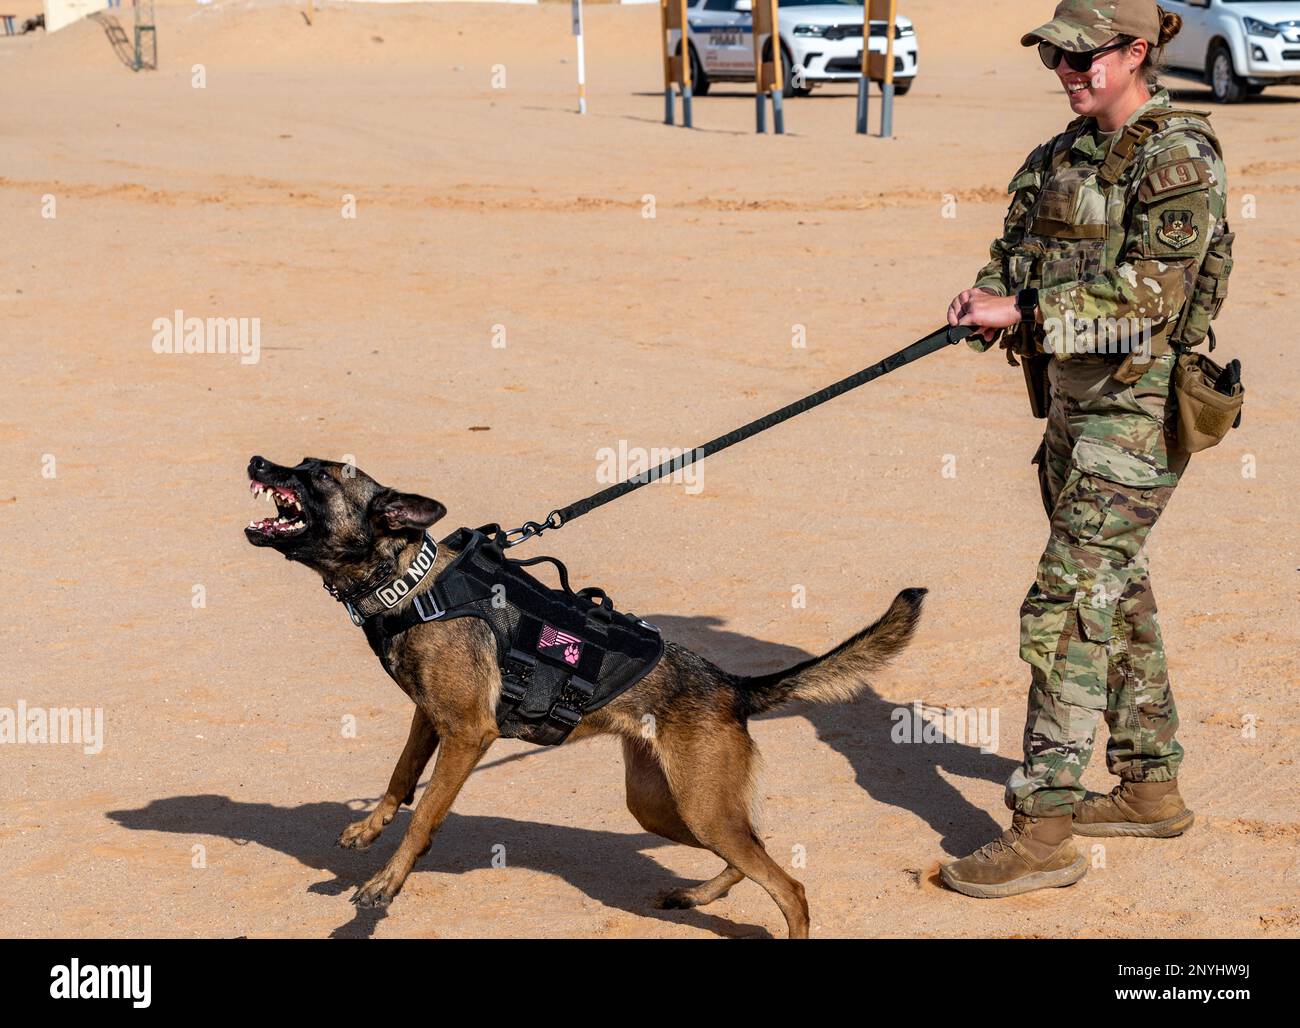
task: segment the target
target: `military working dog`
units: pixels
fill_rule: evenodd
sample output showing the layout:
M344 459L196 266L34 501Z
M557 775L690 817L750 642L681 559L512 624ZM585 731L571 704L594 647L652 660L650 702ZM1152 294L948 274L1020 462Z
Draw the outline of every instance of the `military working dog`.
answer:
M747 876L767 890L785 917L791 937L806 937L810 920L804 888L769 856L751 824L756 752L746 719L791 701L846 702L861 694L873 674L910 642L919 619L925 589L901 591L881 618L822 656L775 673L747 677L725 672L683 646L666 642L662 658L642 680L581 720L569 740L607 733L622 737L628 809L646 830L682 844L712 850L727 866L710 881L673 890L658 899L661 907L682 908L710 904ZM376 810L343 830L338 845L362 850L376 839L403 803L413 803L416 784L433 754L438 753L431 779L412 815L406 834L386 865L357 891L353 901L363 906L384 906L397 895L418 857L425 853L466 779L500 733L495 714L501 687L495 638L484 620L469 617L417 624L392 640L387 670L416 706L407 741ZM253 545L271 548L317 572L331 591L344 592L374 579L387 564L401 576L420 552L425 530L447 513L439 501L385 487L352 466L311 458L287 468L253 456L248 467L251 492L275 502L277 516L250 523L244 534ZM456 554L440 545L432 575L441 572Z

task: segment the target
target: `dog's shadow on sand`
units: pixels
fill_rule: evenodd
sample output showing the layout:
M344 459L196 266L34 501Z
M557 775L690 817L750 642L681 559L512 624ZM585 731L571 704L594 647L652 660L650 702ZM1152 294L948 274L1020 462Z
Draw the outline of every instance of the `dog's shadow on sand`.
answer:
M646 852L672 843L655 835L599 831L497 817L459 815L453 811L438 831L429 854L417 866L453 875L481 869L494 844L510 839L510 864L560 876L599 903L641 916L652 916L730 936L768 936L766 928L738 923L700 909L661 911L650 906L655 893L684 884ZM972 804L939 773L1002 783L1017 764L1005 757L980 752L977 745L952 741L928 745L896 744L891 738L897 704L883 699L868 688L857 702L839 705L797 704L761 718L804 717L815 727L818 737L851 763L858 783L874 800L912 812L941 836L940 847L948 854L964 853L998 834L1000 826L985 812ZM337 801L315 802L287 808L264 803L247 803L216 795L186 795L154 800L142 809L110 811L107 816L127 829L212 835L272 848L335 877L310 887L310 891L333 896L354 889L378 870L404 833L409 812L405 807L370 851L340 850L333 841L347 824L362 816L358 808ZM725 669L757 673L797 664L812 655L796 647L762 642L722 628L718 617L649 616L668 639L684 644ZM332 931L331 937L369 937L385 912L358 908L351 920ZM489 757L481 767L543 758L547 748L538 747L494 760Z
M632 834L567 827L501 817L459 815L452 811L435 836L431 850L415 867L453 875L487 869L493 848L508 839L509 865L556 875L600 903L641 916L653 916L732 937L771 937L765 927L743 924L699 909L663 911L651 906L656 894L686 884L645 851L674 843L649 833ZM126 829L224 837L242 845L251 842L289 855L301 863L335 876L309 887L309 892L334 896L353 890L379 870L406 831L410 810L404 807L372 847L363 852L338 848L333 842L345 826L363 815L359 809L344 802L328 801L284 807L209 794L165 797L138 809L109 811L106 816ZM387 911L357 908L351 920L331 931L331 938L369 938Z

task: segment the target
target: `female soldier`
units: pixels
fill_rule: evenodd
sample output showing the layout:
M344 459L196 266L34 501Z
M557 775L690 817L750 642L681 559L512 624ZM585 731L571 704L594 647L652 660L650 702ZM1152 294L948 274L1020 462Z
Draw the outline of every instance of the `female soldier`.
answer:
M982 328L971 340L985 350L1004 332L1002 346L1022 356L1037 416L1048 417L1044 441L1035 458L1052 532L1021 613L1021 656L1032 668L1023 762L1006 783L1006 803L1015 812L1008 832L940 872L947 885L974 897L999 897L1077 882L1088 869L1070 834L1168 837L1182 833L1194 820L1176 789L1181 747L1143 545L1189 461L1172 434L1171 383L1177 347L1189 342L1187 313L1208 248L1230 246L1225 216L1225 174L1219 146L1204 116L1171 109L1169 96L1152 78L1153 51L1177 34L1182 20L1148 0L1064 0L1048 23L1021 38L1056 74L1076 117L1063 132L1033 151L1010 183L1011 202L1004 229L974 286L951 301L949 323ZM1086 797L1080 783L1101 714L1108 723L1107 767L1121 782L1109 796Z

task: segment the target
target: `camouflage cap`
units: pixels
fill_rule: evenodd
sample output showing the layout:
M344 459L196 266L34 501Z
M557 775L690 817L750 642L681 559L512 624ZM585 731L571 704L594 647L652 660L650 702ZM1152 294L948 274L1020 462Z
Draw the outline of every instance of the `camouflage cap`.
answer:
M1063 0L1056 8L1052 20L1022 37L1021 44L1027 47L1046 40L1065 50L1083 52L1101 47L1118 35L1127 35L1146 40L1154 46L1158 41L1162 18L1155 0Z

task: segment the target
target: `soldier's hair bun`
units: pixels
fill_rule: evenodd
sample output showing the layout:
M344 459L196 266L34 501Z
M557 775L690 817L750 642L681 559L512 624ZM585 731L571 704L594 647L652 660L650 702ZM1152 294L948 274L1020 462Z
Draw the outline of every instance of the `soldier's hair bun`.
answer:
M1175 37L1181 30L1183 18L1178 14L1168 11L1161 7L1157 7L1157 12L1161 20L1157 46L1162 47Z

